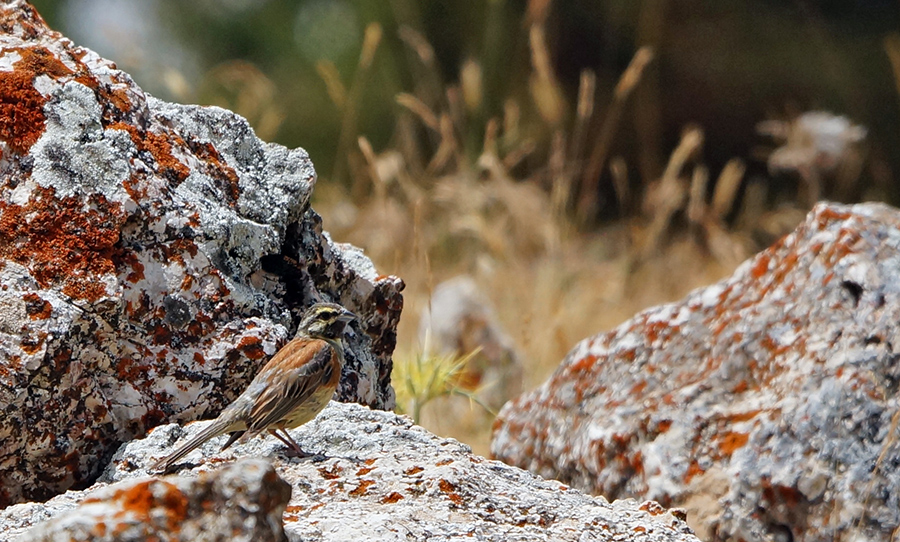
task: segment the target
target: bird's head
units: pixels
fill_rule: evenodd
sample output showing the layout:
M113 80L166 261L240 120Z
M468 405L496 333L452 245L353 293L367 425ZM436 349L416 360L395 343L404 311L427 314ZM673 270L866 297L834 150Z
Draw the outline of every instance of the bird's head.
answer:
M357 318L357 316L340 305L332 303L316 303L306 310L298 327L297 336L307 336L332 341L339 341L348 322Z

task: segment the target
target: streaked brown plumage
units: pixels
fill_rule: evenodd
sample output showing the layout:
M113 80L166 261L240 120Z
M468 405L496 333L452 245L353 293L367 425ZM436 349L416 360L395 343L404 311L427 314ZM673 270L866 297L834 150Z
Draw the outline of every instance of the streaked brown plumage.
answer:
M223 450L239 439L243 442L265 431L282 441L298 456L308 455L291 437L286 430L309 422L325 407L337 388L343 365L343 351L341 340L346 324L356 316L339 305L328 303L319 303L306 310L294 339L286 345L262 368L248 387L236 400L223 410L215 421L168 456L154 464L150 469L167 471L180 459L211 438L227 433L232 433Z

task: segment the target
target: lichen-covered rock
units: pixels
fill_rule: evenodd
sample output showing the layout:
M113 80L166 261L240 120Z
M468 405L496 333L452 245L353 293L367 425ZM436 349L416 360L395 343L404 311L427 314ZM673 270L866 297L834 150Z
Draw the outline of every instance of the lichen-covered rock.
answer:
M234 464L190 478L177 476L133 479L83 492L70 492L43 505L30 503L14 506L0 514L0 519L19 518L19 528L6 522L6 534L18 534L21 527L36 523L34 527L16 538L17 542L38 542L62 540L89 540L93 542L136 541L154 540L163 541L286 541L282 518L291 495L291 487L277 475L269 462L259 459L245 459ZM47 516L47 520L39 523L41 516Z
M331 242L309 202L316 175L306 152L259 141L245 120L222 108L173 105L148 96L114 65L48 29L31 6L20 0L0 4L0 321L0 507L26 499L41 499L93 478L116 447L165 420L186 421L212 415L238 395L262 363L290 338L302 310L316 300L338 301L362 317L346 337L348 362L338 397L384 408L393 407L390 373L396 326L402 304L400 279L380 276L359 249Z
M216 438L186 457L180 475L192 477L218 471L238 458L253 456L271 459L278 474L292 486L292 494L283 517L286 532L290 540L342 541L353 540L427 540L437 542L454 540L513 541L697 541L678 512L669 512L654 502L620 501L610 503L505 464L470 454L469 448L451 439L442 439L413 424L408 418L351 404L332 402L314 421L290 432L304 449L326 455L324 459L287 459L285 445L269 435L219 452L226 437ZM134 478L145 480L147 466L170 452L175 441L195 434L210 422L199 422L182 428L173 424L157 428L144 439L127 444L118 451L100 480L109 483ZM37 513L45 505L16 505L0 515L0 542L4 542L31 525L31 518L42 519L60 512ZM37 507L22 517L27 506Z
M900 524L900 446L898 442L900 355L900 211L878 203L850 206L819 204L797 230L741 266L729 280L695 291L682 301L645 311L611 332L578 343L547 383L504 406L495 428L491 452L502 460L610 498L637 496L687 508L701 539L758 541L774 535L799 541L845 539L887 540Z

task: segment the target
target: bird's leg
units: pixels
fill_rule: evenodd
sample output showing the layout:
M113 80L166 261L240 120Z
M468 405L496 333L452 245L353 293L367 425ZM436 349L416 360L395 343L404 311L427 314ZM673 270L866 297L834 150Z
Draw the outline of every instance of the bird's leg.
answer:
M304 451L300 446L282 426L281 430L283 434L278 434L277 429L271 428L267 431L288 446L289 450L288 457L296 457L303 458L312 456L313 454Z

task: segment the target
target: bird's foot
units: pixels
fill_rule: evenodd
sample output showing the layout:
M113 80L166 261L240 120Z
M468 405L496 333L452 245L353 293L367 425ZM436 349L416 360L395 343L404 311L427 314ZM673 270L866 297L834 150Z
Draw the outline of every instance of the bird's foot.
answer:
M314 456L315 454L305 451L298 447L288 447L285 452L286 457L293 458L305 458Z

